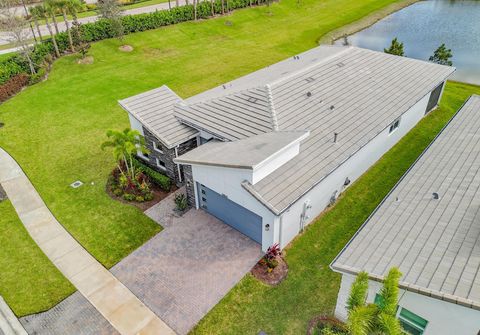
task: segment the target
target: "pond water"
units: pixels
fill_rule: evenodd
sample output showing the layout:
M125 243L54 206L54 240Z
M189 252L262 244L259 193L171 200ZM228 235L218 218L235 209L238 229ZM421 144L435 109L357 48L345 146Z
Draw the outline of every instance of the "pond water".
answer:
M457 70L450 79L471 83L480 84L480 1L468 0L451 1L447 0L428 0L414 4L388 16L370 27L346 38L337 40L334 44L343 44L348 40L348 44L374 50L382 51L390 45L392 39L396 37L403 43L406 56L418 59L427 60L441 43L445 43L448 48L452 49L453 56L452 61Z

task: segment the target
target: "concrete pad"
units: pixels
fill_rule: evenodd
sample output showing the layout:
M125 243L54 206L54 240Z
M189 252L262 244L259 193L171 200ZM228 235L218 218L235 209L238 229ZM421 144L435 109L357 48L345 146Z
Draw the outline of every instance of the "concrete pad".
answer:
M135 297L131 296L133 297L130 299L107 317L111 322L115 324L120 333L125 334L136 334L152 320L155 316L152 312Z
M29 181L26 177L18 177L1 183L13 205L16 211L19 215L24 214L39 208L45 205L43 201L33 187Z
M21 176L23 173L20 167L10 163L8 159L3 159L2 152L0 152L0 183L2 183L11 179Z
M55 260L53 262L57 267L67 278L71 278L90 266L96 266L101 269L103 267L87 252L83 248L79 247L80 248L75 248L71 251Z
M70 280L75 287L84 295L88 296L106 285L111 283L116 280L109 271L104 268L100 268L97 264L92 264L79 273L70 278Z
M143 328L136 334L139 335L155 335L160 334L175 335L175 332L168 327L164 322L157 318L154 318Z
M32 223L26 227L28 231L34 240L39 246L65 233L64 229L57 224L54 224L50 222L43 221Z
M46 222L50 222L55 221L54 217L48 209L44 206L41 207L36 209L25 213L20 214L19 217L24 225L24 226L28 227L32 224L36 224Z
M50 260L54 262L59 258L75 249L81 249L81 247L69 234L65 233L66 234L61 234L39 245L40 247Z
M92 302L92 303L109 321L108 316L121 306L126 303L131 299L132 295L130 291L123 285L118 281L114 281L97 290L91 294L86 296L88 300Z

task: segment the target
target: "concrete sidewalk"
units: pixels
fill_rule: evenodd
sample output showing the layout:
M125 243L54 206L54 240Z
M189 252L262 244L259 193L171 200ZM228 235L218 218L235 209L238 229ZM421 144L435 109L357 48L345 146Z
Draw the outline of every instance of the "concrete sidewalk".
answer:
M49 210L31 183L15 160L6 152L0 148L0 182L6 192L20 219L33 239L52 262L79 291L109 322L121 335L146 334L162 335L167 334L176 334L170 328L147 307L126 287L94 258L66 231Z

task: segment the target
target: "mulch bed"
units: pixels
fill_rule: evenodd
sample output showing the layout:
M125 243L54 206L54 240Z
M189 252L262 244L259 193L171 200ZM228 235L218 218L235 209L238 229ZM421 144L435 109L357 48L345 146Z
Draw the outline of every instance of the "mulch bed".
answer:
M344 323L334 317L326 315L320 315L310 320L307 330L307 335L311 335L315 334L315 330L319 330L323 328L329 328L335 331L339 334L347 334L346 327Z
M156 204L165 198L169 195L177 190L176 186L172 186L170 191L166 192L156 185L152 183L151 188L153 195L153 199L149 201L142 202L130 201L123 199L123 197L114 195L111 191L109 186L107 184L106 190L107 194L113 199L119 201L123 203L132 205L138 208L143 211L144 211Z
M252 269L251 272L254 277L266 284L271 286L275 286L281 283L286 277L288 273L288 265L282 257L277 257L278 264L270 273L266 264L262 264L260 260Z

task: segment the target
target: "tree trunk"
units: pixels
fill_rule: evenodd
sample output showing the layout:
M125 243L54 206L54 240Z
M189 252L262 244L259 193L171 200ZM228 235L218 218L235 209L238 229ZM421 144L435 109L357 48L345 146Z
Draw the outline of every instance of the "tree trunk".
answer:
M66 12L65 10L62 10L62 14L65 22L66 28L67 33L69 41L71 51L73 52L75 51L73 43L73 41L70 28L69 29L69 25Z
M52 13L52 22L53 22L56 33L57 34L59 34L59 30L55 15L55 13Z
M26 58L29 65L30 71L32 75L36 74L36 72L31 58L28 52L25 52L25 58Z
M58 46L56 40L55 36L52 31L51 27L48 21L48 17L45 17L45 22L48 30L51 36L55 51L56 56L59 57L60 57L60 54Z
M169 10L171 10L171 0L168 0Z
M189 0L185 0L185 4L188 5L189 5Z
M179 7L180 6L179 1L180 0L176 0L176 7Z
M40 40L41 41L43 41L43 37L41 33L40 28L38 21L36 17L34 17L34 23L36 27Z
M222 15L226 14L225 13L225 0L221 0L221 3Z
M196 22L197 18L197 4L198 0L193 0L194 12L194 19Z
M212 17L215 16L214 0L210 0L211 6L211 13Z

